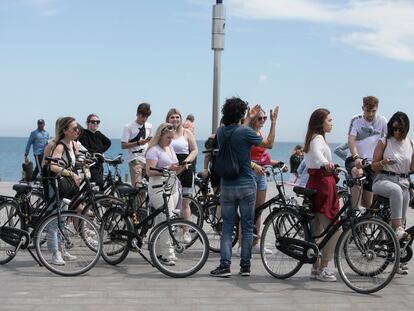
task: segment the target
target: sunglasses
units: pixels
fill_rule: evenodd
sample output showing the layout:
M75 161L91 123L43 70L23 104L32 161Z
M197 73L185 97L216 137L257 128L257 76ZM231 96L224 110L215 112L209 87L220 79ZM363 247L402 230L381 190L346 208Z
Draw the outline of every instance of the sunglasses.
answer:
M258 120L261 121L266 121L267 120L267 116L262 116L264 117L258 117Z
M78 132L79 130L79 129L77 126L69 129L67 129L73 131L74 132Z
M165 127L164 127L161 132L163 133L170 132L174 131L175 130L174 126L170 125L169 125Z
M95 124L100 124L101 121L99 120L89 120L88 123Z
M397 132L397 131L401 133L403 132L403 128L401 127L392 127L393 132Z

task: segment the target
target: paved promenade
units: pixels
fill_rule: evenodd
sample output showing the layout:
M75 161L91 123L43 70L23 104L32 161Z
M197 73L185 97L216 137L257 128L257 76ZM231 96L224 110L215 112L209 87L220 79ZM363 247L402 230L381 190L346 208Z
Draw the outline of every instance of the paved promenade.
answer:
M391 310L395 311L412 310L414 303L414 264L409 262L410 274L406 276L397 275L391 283L382 291L369 295L358 294L349 289L340 279L335 283L326 283L309 280L310 265L304 265L297 275L287 280L278 280L270 276L262 266L260 255L254 255L252 265L252 277L244 277L237 275L239 269L238 258L234 257L232 277L226 280L209 277L209 271L216 267L219 261L218 255L211 253L208 261L204 268L194 276L184 279L175 279L165 276L147 264L136 253L131 253L125 262L115 267L108 265L101 259L95 267L86 274L78 277L60 277L37 265L24 250L12 262L0 267L0 310L42 310L100 310L197 310L236 311L253 310L354 310ZM0 194L12 195L11 184L2 182L0 186ZM414 224L414 211L409 209L409 224Z

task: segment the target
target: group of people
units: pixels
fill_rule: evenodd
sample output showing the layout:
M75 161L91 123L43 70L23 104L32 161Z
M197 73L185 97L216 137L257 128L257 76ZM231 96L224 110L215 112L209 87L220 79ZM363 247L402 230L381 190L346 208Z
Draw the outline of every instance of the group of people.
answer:
M213 189L220 192L221 217L223 221L221 238L220 265L211 272L211 276L226 277L231 276L232 237L236 215L240 212L241 226L238 251L240 258L240 275L249 276L252 252L259 252L261 218L254 223L255 208L264 203L267 189L264 165L275 163L267 151L273 146L279 106L269 112L270 128L267 136L261 131L268 117L259 105L249 108L248 103L237 97L226 99L222 109L221 126L205 145L210 149L218 148L219 155L208 153L204 161L204 176L210 176ZM388 121L377 113L379 101L375 96L363 97L362 113L352 118L350 123L347 142L335 151L345 159L345 166L353 176L367 175L368 182L363 185L363 189L356 185L352 190L354 208L369 208L374 194L390 198L392 226L400 240L408 237L404 227L410 196L409 188L410 184L409 172L414 170L414 153L413 142L408 136L410 119L404 112L396 112ZM149 168L169 168L179 176L179 181L174 185L169 205L170 211L180 208L184 218L189 219L191 212L184 194L191 194L193 187L193 164L198 153L194 132L194 117L190 115L185 121L176 108L169 109L164 122L154 131L148 120L152 112L149 103L143 103L138 106L135 120L124 127L121 140L121 147L128 150L128 161L132 185L139 186L145 173L149 180L149 185L158 184L165 176ZM328 109L318 108L311 114L303 146L297 145L290 159L291 174L300 180L300 185L318 190L316 196L312 197L314 218L313 235L318 235L324 230L339 211L339 203L336 185L338 179L334 172L332 156L326 137L333 127L332 115ZM79 126L74 119L60 118L57 123L56 136L63 144L55 140L52 156L70 158L75 162L78 145L71 142L78 140L88 151L103 153L110 147L111 141L98 130L100 121L97 115L92 114L87 117L87 128L79 135ZM335 273L327 267L332 258L339 231L323 249L322 257L311 268L311 277L321 281L336 281ZM225 178L215 168L215 161L229 161L228 166L238 165L237 177ZM39 127L29 140L25 155L27 156L31 142L35 139L47 141L43 120L38 120ZM174 265L176 260L172 249L167 246L161 251L162 259L166 264ZM149 197L154 206L162 205L162 195L149 186ZM102 180L102 166L96 166L93 176L98 185ZM219 154L225 146L229 147L232 155L230 159ZM41 158L48 153L41 148L34 148L35 155ZM78 184L79 179L72 169L62 174L73 177ZM253 240L254 225L259 233ZM406 273L407 267L401 266Z

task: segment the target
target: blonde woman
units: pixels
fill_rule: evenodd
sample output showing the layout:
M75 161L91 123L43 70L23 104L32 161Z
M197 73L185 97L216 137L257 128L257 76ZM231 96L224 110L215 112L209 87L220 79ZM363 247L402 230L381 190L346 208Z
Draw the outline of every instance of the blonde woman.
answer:
M166 118L166 122L171 123L176 129L171 145L177 156L179 164L184 164L188 167L187 163L192 163L196 158L198 150L195 138L191 131L183 127L182 116L178 109L173 108L168 111ZM193 168L182 171L179 177L182 187L182 191L183 195L193 194ZM184 219L191 220L191 210L189 206L189 201L184 196L182 207L182 215ZM191 241L191 237L189 233L185 233L184 240L187 242Z
M162 207L163 203L163 193L158 188L153 190L153 186L161 184L165 181L165 177L160 172L149 169L152 168L167 168L178 174L184 170L188 169L188 165L179 165L177 157L171 144L175 134L175 129L173 125L168 123L163 123L158 127L155 135L150 141L146 155L146 173L149 178L148 191L150 202L153 207L158 208ZM167 236L162 237L161 249L157 250L157 254L161 255L161 259L165 265L175 265L176 259L173 249ZM178 179L173 178L169 181L174 183L168 202L168 209L171 216L172 211L177 208L181 201L181 195L179 191L180 186ZM162 212L155 220L157 224L165 220L165 216Z

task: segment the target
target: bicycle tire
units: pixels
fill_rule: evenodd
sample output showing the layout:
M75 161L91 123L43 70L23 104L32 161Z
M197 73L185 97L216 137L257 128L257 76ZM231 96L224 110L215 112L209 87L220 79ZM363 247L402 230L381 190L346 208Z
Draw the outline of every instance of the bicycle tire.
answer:
M34 237L34 241L37 255L41 263L50 271L59 275L66 276L75 276L85 273L95 266L99 259L102 249L102 242L99 230L96 225L87 218L81 215L71 212L61 212L60 219L62 227L62 233L57 227L59 219L57 214L50 215L42 221L36 230ZM66 252L70 251L71 259L65 258L64 253L62 258L66 259L63 265L57 265L53 263L51 251L48 250L56 246L61 251L65 250ZM93 250L85 244L85 228L93 232L96 244ZM78 229L75 229L74 223L78 224Z
M187 196L189 197L185 197L185 199L189 200L189 204L191 212L191 221L196 224L201 228L203 228L204 219L203 214L204 214L203 211L202 207L198 201L193 197L191 196Z
M102 224L100 229L102 237L103 245L102 256L105 261L106 262L111 265L116 265L122 262L126 258L129 253L131 243L130 238L126 238L122 235L117 234L116 231L118 230L134 232L134 228L132 223L130 219L126 214L125 210L121 208L117 207L109 210L104 215Z
M192 222L180 219L175 219L170 221L171 227L175 238L179 244L173 247L171 244L165 245L172 242L166 241L171 238L169 231L168 223L165 222L156 227L151 235L149 246L150 255L153 265L161 272L168 276L176 278L182 278L190 276L197 272L203 267L207 260L209 255L209 244L208 239L204 231L198 226ZM191 232L194 241L191 245L184 243L183 232ZM162 256L171 256L170 258L166 258ZM170 265L173 260L174 265ZM164 260L169 259L169 261Z
M338 240L335 251L335 263L340 276L346 285L353 290L359 293L367 294L376 292L382 289L390 283L394 276L399 266L400 258L400 248L399 243L392 228L384 222L376 218L364 218L357 219L354 225L345 229Z
M9 227L13 227L21 229L22 228L23 220L18 214L19 206L13 201L3 201L0 205L0 227L6 225ZM11 252L15 250L15 247L5 242L0 235L0 265L5 264L11 261L16 255Z
M311 241L311 236L307 226L300 221L300 215L294 210L286 208L282 208L271 213L265 221L261 237L260 250L262 262L268 273L274 277L280 279L286 279L296 274L304 264L302 262L285 254L277 248L277 236L299 239L305 241Z

